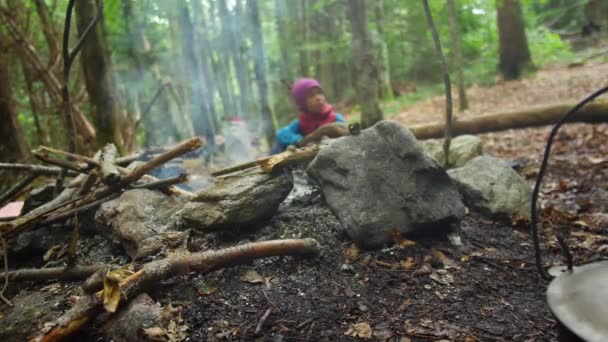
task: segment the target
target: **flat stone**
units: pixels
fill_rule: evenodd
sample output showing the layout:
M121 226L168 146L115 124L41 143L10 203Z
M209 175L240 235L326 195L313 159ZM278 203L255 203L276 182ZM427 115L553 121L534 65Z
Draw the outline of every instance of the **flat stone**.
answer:
M144 189L135 189L124 192L119 198L102 204L94 217L97 222L111 226L113 230L113 235L121 244L129 256L136 259L155 254L164 246L163 239L170 237L174 240L176 221L175 214L184 204L176 197L166 195L159 191Z
M479 156L472 160L463 167L450 170L447 172L457 185L467 205L481 210L486 213L510 218L514 215L526 218L530 217L531 193L531 187L526 181L503 161L489 156Z
M382 121L372 127L361 131L360 135L348 136L336 139L322 149L309 166L307 172L319 185L323 193L326 203L339 220L348 235L360 246L370 248L379 248L390 239L390 231L395 230L401 233L421 232L434 232L439 228L444 229L452 223L457 223L465 214L465 209L457 189L443 169L431 158L427 155L410 131L396 122Z
M263 172L259 167L220 178L216 178L210 187L198 193L179 213L185 224L195 229L203 231L211 231L221 229L229 229L257 223L270 218L289 194L293 187L292 179L290 174L282 171L272 174Z
M450 164L448 168L456 168L464 166L469 161L478 156L482 155L483 149L482 141L478 136L472 135L461 135L452 139L449 150L450 158ZM440 165L444 165L445 161L445 157L443 149L443 140L427 140L422 142L422 145L425 151L435 159Z

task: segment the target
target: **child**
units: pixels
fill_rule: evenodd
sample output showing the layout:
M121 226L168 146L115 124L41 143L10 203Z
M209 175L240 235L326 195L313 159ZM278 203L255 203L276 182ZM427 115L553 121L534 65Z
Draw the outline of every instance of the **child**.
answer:
M286 126L279 129L276 135L277 141L273 147L271 153L275 154L285 150L287 146L292 145L302 147L312 142L320 141L325 136L334 138L348 134L348 130L345 124L342 114L336 113L331 105L327 103L322 89L317 80L303 78L297 80L292 87L292 98L301 112L298 118Z

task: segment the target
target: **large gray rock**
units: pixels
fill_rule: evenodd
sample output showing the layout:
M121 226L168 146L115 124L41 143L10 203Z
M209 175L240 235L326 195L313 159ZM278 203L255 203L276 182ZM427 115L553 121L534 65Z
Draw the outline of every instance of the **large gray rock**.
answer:
M271 217L293 188L291 177L288 173L282 172L271 174L263 172L259 168L255 168L230 175L226 177L215 179L212 186L200 192L181 210L180 215L185 223L195 229L206 231L221 229L228 229L255 223L265 220Z
M444 228L449 224L457 221L465 215L465 209L457 190L444 170L424 152L410 131L396 122L382 121L357 135L340 138L323 148L308 167L307 173L318 182L328 205L350 237L361 246L371 248L380 247L390 239L390 232L393 228L402 233L407 233L435 228Z
M481 155L483 151L483 148L481 140L478 136L470 135L461 135L452 139L449 150L450 158L450 163L449 168L455 168L464 166L469 161L476 157ZM421 142L425 151L441 165L445 164L445 157L443 149L443 140L429 140Z
M503 161L489 156L479 156L460 168L449 170L447 174L454 180L468 205L479 209L490 214L509 217L516 215L528 218L531 200L531 188L527 182Z
M166 240L174 240L179 239L176 234L181 235L186 234L172 231L176 221L174 214L184 205L181 201L174 196L168 196L159 191L143 189L125 191L120 197L102 204L95 217L97 222L112 226L113 230L113 236L118 239L128 255L135 259L155 254L163 247Z

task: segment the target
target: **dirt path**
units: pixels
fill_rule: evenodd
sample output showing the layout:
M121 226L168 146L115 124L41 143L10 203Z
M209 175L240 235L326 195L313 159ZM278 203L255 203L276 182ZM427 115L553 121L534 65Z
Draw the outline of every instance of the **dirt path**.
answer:
M589 94L608 83L608 62L599 64L588 64L583 66L571 68L564 66L558 66L541 70L536 73L531 77L521 80L501 82L492 87L472 87L466 90L470 108L462 113L457 111L457 97L455 93L455 117L465 117L511 110L536 105L543 105L567 101L579 101ZM404 108L402 113L398 114L394 119L406 125L442 120L445 112L445 101L444 96L437 96L426 100L422 101L408 108Z

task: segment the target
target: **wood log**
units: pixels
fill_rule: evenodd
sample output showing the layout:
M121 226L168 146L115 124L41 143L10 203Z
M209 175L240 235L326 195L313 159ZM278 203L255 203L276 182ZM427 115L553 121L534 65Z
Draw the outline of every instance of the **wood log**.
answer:
M100 174L102 182L107 185L112 186L116 185L121 179L121 175L115 163L118 155L118 151L115 145L111 143L109 143L102 148L101 153L99 165Z
M452 135L455 136L465 134L477 134L511 129L550 125L555 123L577 104L574 103L564 103L558 104L534 107L522 110L491 114L462 119L453 121L453 128ZM569 122L595 123L604 122L608 122L608 103L592 103L583 107ZM436 138L442 138L444 131L444 122L437 122L435 123L415 125L408 127L418 140Z
M248 263L255 259L274 256L287 255L318 255L320 246L315 239L293 239L291 240L275 240L251 243L219 250L174 256L144 264L140 270L120 282L119 287L122 293L121 298L133 298L142 291L169 278L194 272L205 274L218 269ZM40 334L31 340L48 342L61 340L76 332L103 310L103 290L96 294L80 297L74 306L53 322L45 324Z

